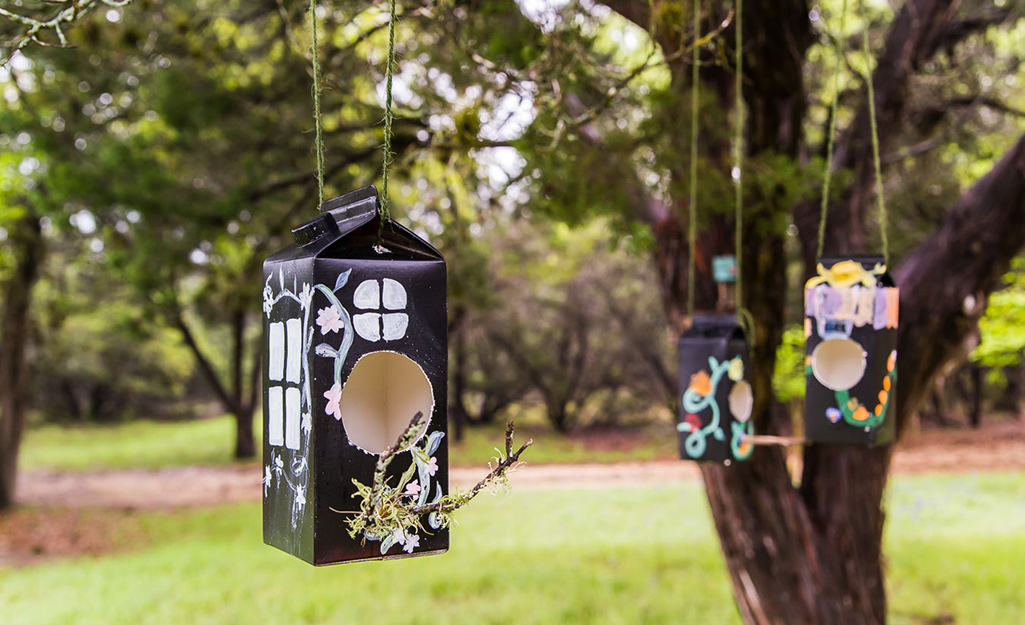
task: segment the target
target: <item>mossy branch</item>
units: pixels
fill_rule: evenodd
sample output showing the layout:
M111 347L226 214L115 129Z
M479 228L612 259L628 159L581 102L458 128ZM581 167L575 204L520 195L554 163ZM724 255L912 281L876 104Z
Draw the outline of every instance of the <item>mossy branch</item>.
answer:
M0 60L0 66L5 65L15 53L25 48L30 43L46 46L66 47L69 45L63 28L72 25L98 6L117 8L126 7L133 0L59 0L48 4L57 4L60 8L49 18L36 17L0 8L0 16L24 29L20 34L8 42L0 42L0 49L7 48L10 54ZM56 43L39 38L46 31L51 31L56 39Z
M491 471L466 493L458 493L430 504L412 508L419 515L434 513L448 514L467 504L483 490L493 488L506 484L508 472L514 471L521 455L527 448L533 444L533 440L529 439L514 452L512 451L513 443L514 425L511 421L507 423L505 453L503 458L497 458L498 463L491 467Z
M514 451L513 446L514 424L510 421L507 426L504 455L501 451L489 466L490 472L467 492L443 495L438 485L434 501L427 502L429 483L420 484L412 479L414 475L430 476L437 468L431 455L440 439L440 432L428 438L422 449L416 443L428 426L423 421L423 414L418 411L394 445L381 454L376 465L372 482L369 486L355 479L356 493L354 497L360 500L360 509L347 522L349 534L354 538L362 534L364 540L382 540L382 555L396 542L405 545L411 553L407 540L417 532L424 529L422 520L426 516L431 529L443 529L451 523L451 514L468 503L485 489L494 490L508 483L508 474L516 470L521 454L534 443L531 438ZM388 468L396 455L407 450L411 451L414 461L401 477L395 487L389 485L387 477Z

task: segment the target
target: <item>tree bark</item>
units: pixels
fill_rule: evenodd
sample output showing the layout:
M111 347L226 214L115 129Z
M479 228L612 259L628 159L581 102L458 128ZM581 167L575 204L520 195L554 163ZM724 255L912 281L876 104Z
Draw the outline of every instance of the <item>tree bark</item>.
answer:
M30 366L26 355L29 332L32 289L38 278L43 260L44 248L38 216L29 208L26 213L12 224L8 231L8 249L15 259L14 270L4 286L0 326L0 511L14 505L18 455L24 427Z
M245 342L246 310L239 308L234 313L232 317L233 341L233 368L232 377L236 425L236 441L234 455L235 459L245 459L254 458L256 454L256 446L253 425L254 404L246 401L244 368L245 360Z

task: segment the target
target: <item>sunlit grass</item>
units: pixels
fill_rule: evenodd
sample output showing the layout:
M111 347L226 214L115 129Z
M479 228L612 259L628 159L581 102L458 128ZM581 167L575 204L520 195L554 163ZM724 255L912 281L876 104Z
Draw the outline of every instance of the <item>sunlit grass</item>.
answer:
M110 426L80 426L76 427L46 426L27 430L21 449L18 465L25 470L45 468L75 471L130 468L154 468L200 464L209 465L226 464L232 461L235 426L231 417L175 422L134 421Z
M154 468L194 465L220 465L232 462L235 426L232 418L225 416L211 419L165 423L140 420L117 425L68 427L46 426L28 430L22 447L20 466L26 469L48 469L74 471L135 468ZM520 443L533 436L535 444L523 457L531 463L613 462L673 457L676 452L674 434L670 425L655 426L632 435L614 435L624 442L614 449L595 447L600 437L562 436L527 418L526 425L518 426L516 438ZM495 448L504 449L504 423L467 429L465 439L461 443L450 442L451 462L457 465L484 466L495 453ZM255 425L259 438L261 425L258 420ZM454 430L450 427L450 436L454 438Z
M147 541L118 554L0 571L0 622L5 624L350 623L470 623L474 624L613 623L739 624L729 583L699 483L602 489L516 490L507 496L482 499L461 514L448 555L315 569L261 544L259 505L249 504L186 512L144 513L137 517ZM1025 622L1025 473L896 478L887 498L889 511L886 546L892 624L954 622L960 625L1010 625Z
M26 624L331 623L470 623L739 623L698 484L670 487L598 490L524 490L499 498L486 497L464 512L453 532L452 551L442 556L314 569L261 543L259 507L253 503L195 512L151 513L139 517L152 543L131 553L56 563L0 573L0 621L6 625Z
M887 569L893 625L949 622L964 625L1012 624L1025 623L1025 472L996 474L966 474L958 476L897 478L887 497L890 512L886 535Z

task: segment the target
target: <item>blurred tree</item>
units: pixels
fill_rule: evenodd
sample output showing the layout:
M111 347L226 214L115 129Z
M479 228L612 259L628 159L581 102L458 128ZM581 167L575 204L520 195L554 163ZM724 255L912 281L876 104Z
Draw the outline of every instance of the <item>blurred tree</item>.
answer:
M41 230L39 207L45 197L33 175L38 172L40 161L33 155L29 137L23 134L2 134L0 138L0 242L0 292L4 293L0 306L0 511L10 507L14 503L18 454L25 424L31 372L28 355L33 324L30 314L34 289L44 263L45 245ZM0 127L5 127L11 116L10 109L0 108Z
M33 406L48 419L57 422L109 422L130 418L142 410L151 415L155 407L173 400L179 402L194 368L191 357L178 332L136 306L132 295L119 279L105 268L101 257L91 251L80 251L76 237L56 234L49 228L48 259L35 299L35 327L42 330L35 339L37 346L34 368Z
M29 312L33 287L39 275L43 252L38 215L31 208L19 207L13 211L9 210L4 220L6 240L1 252L4 263L3 301L0 305L0 510L8 508L14 502L18 452L25 421L27 393L30 379L29 364L25 361L30 327Z
M528 391L539 394L552 427L563 433L584 422L612 423L631 415L622 406L624 400L642 398L635 410L672 404L677 382L670 370L665 326L656 296L645 286L651 282L651 267L624 249L615 250L602 221L573 230L564 225L548 226L522 221L485 237L494 237L490 286L499 305L477 311L466 327L475 339L468 351L476 366L465 390L482 398L482 411L498 408Z

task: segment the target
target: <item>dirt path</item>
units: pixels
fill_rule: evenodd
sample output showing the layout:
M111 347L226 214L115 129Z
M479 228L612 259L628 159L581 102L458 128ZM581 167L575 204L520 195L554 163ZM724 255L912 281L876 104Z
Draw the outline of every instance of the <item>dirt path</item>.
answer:
M213 467L184 467L171 469L112 471L90 473L22 472L18 487L20 501L29 506L44 507L145 509L208 505L229 502L258 500L261 495L261 465ZM1012 421L976 430L936 431L911 435L897 450L894 461L894 472L906 474L1008 470L1025 470L1025 421ZM528 463L511 477L514 488L567 487L600 487L613 485L675 482L699 479L699 470L693 463L668 460L662 461L607 464L537 465ZM470 486L483 475L485 469L456 467L451 470L451 483L464 488Z

